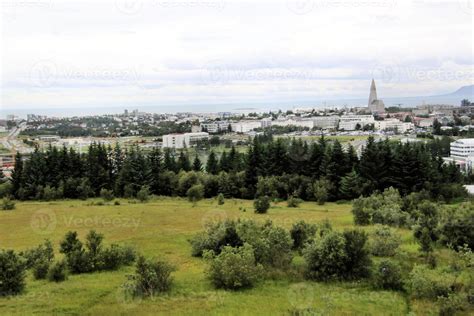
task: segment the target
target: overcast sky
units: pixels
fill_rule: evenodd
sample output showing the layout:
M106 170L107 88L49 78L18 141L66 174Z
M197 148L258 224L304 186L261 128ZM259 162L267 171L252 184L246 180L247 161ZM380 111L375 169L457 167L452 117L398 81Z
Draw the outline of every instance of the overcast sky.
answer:
M273 1L197 0L119 0L115 1L5 0L1 9L2 33L2 109L58 107L130 106L217 103L243 103L335 99L367 97L371 78L376 78L380 96L393 97L428 95L447 93L473 83L472 9L470 0L431 1L427 0L277 0Z

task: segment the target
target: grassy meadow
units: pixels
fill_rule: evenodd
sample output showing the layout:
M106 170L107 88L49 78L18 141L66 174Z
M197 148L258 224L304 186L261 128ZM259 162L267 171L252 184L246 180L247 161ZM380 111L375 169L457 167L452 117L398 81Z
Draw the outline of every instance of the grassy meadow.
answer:
M181 315L185 314L202 315L288 315L295 311L307 310L309 315L405 315L411 312L417 315L437 315L436 305L430 302L410 300L399 292L373 290L367 282L321 283L304 281L297 272L293 276L276 275L257 284L254 288L235 292L214 289L204 274L206 264L203 259L191 257L191 248L187 240L195 233L202 230L206 222L222 219L252 218L262 221L270 219L277 225L289 229L294 222L301 219L311 223L321 223L326 218L337 231L353 227L351 205L330 203L320 206L306 201L298 208L287 208L286 203L273 204L267 215L258 215L253 213L252 201L230 200L219 206L214 199L200 201L194 206L186 200L177 198L158 198L145 203L130 203L126 200L121 200L121 205L91 205L94 200L81 201L29 202L17 203L14 211L0 212L0 248L21 251L38 245L48 238L55 244L56 258L60 257L58 244L67 231L73 230L78 232L82 241L89 230L94 229L104 235L106 245L114 242L123 245L131 245L147 257L163 257L176 266L173 290L168 294L148 300L132 300L124 296L120 286L126 282L126 275L133 273L135 267L126 267L114 272L102 272L79 275L70 275L68 280L59 284L46 281L36 281L28 271L26 290L21 296L0 299L0 315L63 314L117 315L122 314L147 315L166 314ZM419 260L418 249L410 231L400 229L403 239L402 249L408 253L408 260ZM293 263L295 271L302 270L303 258L296 256ZM448 260L449 252L437 253Z

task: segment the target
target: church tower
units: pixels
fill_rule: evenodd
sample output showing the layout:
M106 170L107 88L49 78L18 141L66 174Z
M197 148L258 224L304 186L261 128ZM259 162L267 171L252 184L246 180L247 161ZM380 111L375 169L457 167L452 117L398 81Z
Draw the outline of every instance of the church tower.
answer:
M372 83L371 84L369 100L368 105L368 111L373 114L378 113L384 113L385 111L385 106L383 101L378 99L376 87L374 79L372 79Z

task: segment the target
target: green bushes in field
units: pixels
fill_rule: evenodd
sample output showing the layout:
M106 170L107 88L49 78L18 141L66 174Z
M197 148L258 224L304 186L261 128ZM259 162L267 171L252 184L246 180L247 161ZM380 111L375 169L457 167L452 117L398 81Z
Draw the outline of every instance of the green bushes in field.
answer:
M223 205L225 202L225 198L223 194L221 193L219 193L217 197L218 206L219 205Z
M15 209L15 202L10 199L10 197L4 197L2 200L1 209L4 210L11 210Z
M230 246L235 247L243 245L243 243L237 233L236 227L237 223L231 220L228 220L215 223L206 223L206 231L197 234L189 240L191 244L193 256L202 256L205 250L211 250L218 255L224 246Z
M291 208L295 208L299 207L299 206L302 202L302 200L298 198L293 196L289 196L287 200L287 206Z
M54 251L52 243L48 240L45 240L45 242L35 248L29 249L19 254L25 259L25 264L27 269L32 268L35 279L46 279L47 275L50 265L54 258Z
M204 188L202 184L198 184L194 185L187 190L186 195L187 196L189 201L193 203L195 203L201 200L204 196Z
M367 238L366 234L360 231L347 231L343 233L333 231L329 231L321 236L317 236L314 242L309 244L304 250L303 254L307 264L306 276L310 279L317 280L342 279L356 279L366 277L370 274L371 261L369 255L366 245Z
M108 248L104 248L102 244L103 239L103 235L99 234L94 231L90 231L86 238L86 242L85 247L78 238L76 232L68 232L60 245L60 252L66 256L66 262L71 273L85 273L104 270L113 270L118 268L123 265L129 265L134 262L136 255L132 248L123 247L113 244Z
M306 242L312 239L315 235L317 230L317 226L313 224L309 224L302 220L300 222L294 223L290 231L291 239L292 237L293 243L292 248L296 250L302 250Z
M270 207L270 199L269 197L265 195L266 196L261 196L254 200L254 209L255 213L260 214L262 214L267 213L267 212Z
M12 295L16 295L22 292L25 286L26 266L23 258L11 250L0 250L0 297Z
M394 256L398 248L401 243L401 237L394 230L387 226L378 225L372 235L370 245L371 253L375 256L385 257Z
M112 201L114 199L114 195L112 190L109 190L105 188L102 188L100 191L100 197L106 201Z
M466 245L472 250L474 250L474 205L471 201L470 203L464 203L457 207L451 208L447 208L441 213L438 229L441 243L447 245L451 245L456 249L465 245Z
M52 282L62 282L66 280L67 278L67 265L65 261L59 261L50 266L47 275L48 280Z
M235 247L225 246L222 250L220 254L216 255L214 252L210 251L205 252L204 257L209 260L209 266L206 273L213 285L217 288L233 289L233 290L252 286L262 277L263 267L255 261L255 251L252 246L248 244L245 244L240 247Z
M171 289L173 278L172 280L171 273L176 269L170 264L163 260L148 260L141 256L137 259L135 274L128 276L128 282L125 286L127 291L131 293L135 297L153 297L158 294L166 292Z
M375 288L382 289L398 290L402 289L403 285L402 270L400 266L397 262L389 260L385 260L378 263L374 269L373 278L373 283Z
M403 201L397 189L392 188L387 189L381 194L376 193L368 197L361 197L354 200L352 212L354 216L355 223L359 225L378 224L401 227L409 224L410 214L402 209L402 203Z
M406 290L412 297L417 298L435 299L440 296L447 297L453 290L455 278L454 276L440 269L431 269L425 265L415 265L413 269L408 276L405 285Z

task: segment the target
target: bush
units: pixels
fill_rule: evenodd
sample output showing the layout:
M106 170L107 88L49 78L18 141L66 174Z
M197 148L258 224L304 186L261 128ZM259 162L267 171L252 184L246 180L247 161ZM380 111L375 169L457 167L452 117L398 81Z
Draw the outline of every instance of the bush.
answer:
M372 239L370 245L371 251L374 256L379 256L383 257L388 256L394 256L401 242L400 235L396 234L390 227L386 226L377 225L373 234Z
M57 262L51 266L48 272L48 280L52 282L62 282L66 280L67 278L67 266L65 261L60 261L58 262Z
M129 280L127 287L134 297L152 297L157 294L169 291L172 285L172 280L171 273L176 269L167 262L162 260L155 261L147 260L142 256L140 256L136 265L136 270L134 275L128 276Z
M34 267L37 263L46 262L51 263L54 258L54 251L52 243L48 240L45 240L45 242L37 247L32 249L29 249L23 252L20 252L20 256L22 256L25 260L26 268L28 269Z
M385 289L398 290L402 289L402 274L400 265L398 263L388 260L384 260L377 265L373 274L373 283L375 288L381 289Z
M311 239L315 235L317 230L317 226L313 224L309 224L302 220L300 222L294 223L290 231L290 234L293 241L293 245L292 248L296 250L300 250L304 248L305 243Z
M415 265L409 275L405 285L407 292L414 298L422 298L435 299L439 296L447 297L450 293L452 289L451 287L454 283L454 277L446 272L439 269L431 270L425 265Z
M119 200L115 200L114 202L114 206L115 205L117 206L121 204Z
M225 203L225 199L223 194L222 193L218 193L220 194L217 196L218 205L223 205Z
M439 227L440 241L446 245L451 245L456 249L465 245L466 245L472 250L474 250L474 204L470 203L465 203L456 208L448 208L442 213Z
M141 202L146 202L148 201L150 197L150 193L149 188L148 186L142 186L140 190L138 191L137 195L137 199Z
M256 264L253 247L246 243L244 246L235 248L228 246L224 247L219 255L215 256L214 252L205 252L204 257L209 260L209 266L207 272L208 277L212 283L216 288L235 289L250 287L254 285L261 277L263 270L262 265Z
M368 239L367 235L364 231L354 230L346 231L343 234L345 241L345 249L346 259L344 262L345 266L345 270L343 275L345 279L355 279L364 278L369 276L371 271L372 262L369 256L369 252L366 245Z
M34 278L38 280L42 279L46 279L50 265L50 262L48 261L39 261L38 263L37 261L33 267L33 274Z
M15 209L15 205L14 201L13 201L8 197L4 197L2 201L2 210L11 210Z
M104 201L112 201L114 199L114 195L112 191L105 188L102 188L100 191L100 195L103 200L104 198Z
M410 217L409 213L402 210L403 201L398 191L394 188L390 188L385 190L382 194L375 193L368 197L361 197L354 200L353 205L352 212L354 216L354 220L357 225L382 224L392 226L405 226L409 224Z
M261 196L254 200L254 205L255 213L260 214L262 214L267 213L267 212L270 207L270 200L268 196Z
M298 198L291 196L290 196L287 201L287 206L291 208L297 208L301 204L302 200Z
M466 309L466 298L461 295L457 294L449 294L447 298L442 296L438 297L437 301L440 307L439 311L439 315L442 316L449 316L456 315L457 312L462 311Z
M200 200L204 197L204 188L202 184L196 184L189 188L186 193L187 196L189 201L193 203L195 203Z
M341 233L331 231L320 237L318 237L314 243L308 244L308 247L303 252L303 254L307 264L307 269L306 274L309 279L318 280L341 279L345 271L346 254L345 249L345 239Z
M328 199L329 197L329 192L332 188L332 184L327 180L325 179L320 179L313 184L313 193L315 198L319 205L324 205Z
M114 270L118 269L121 265L129 265L133 263L136 258L136 254L133 248L127 247L122 247L113 243L110 247L101 252L100 257L100 270Z
M227 220L216 223L206 223L206 231L196 234L190 241L192 248L192 256L202 256L205 250L212 250L215 254L219 254L222 248L223 247L228 245L234 247L244 245L237 233L236 226L236 222L231 220Z
M0 297L5 296L18 294L22 292L25 286L25 271L26 267L24 262L21 257L11 250L0 250Z

